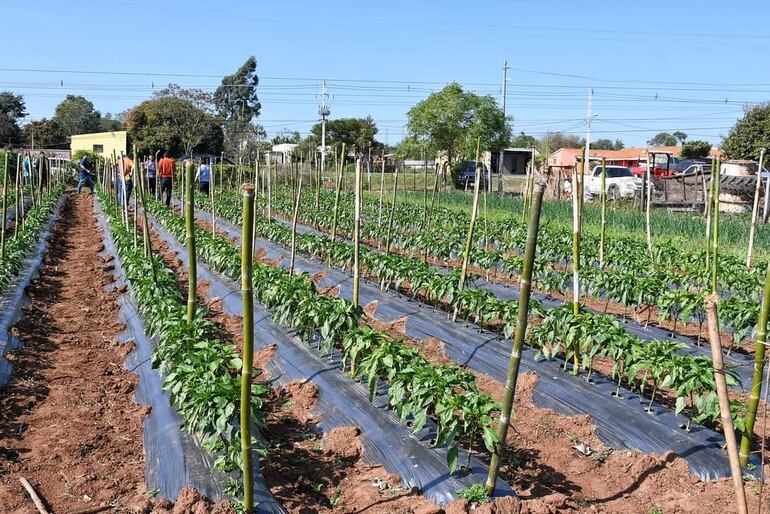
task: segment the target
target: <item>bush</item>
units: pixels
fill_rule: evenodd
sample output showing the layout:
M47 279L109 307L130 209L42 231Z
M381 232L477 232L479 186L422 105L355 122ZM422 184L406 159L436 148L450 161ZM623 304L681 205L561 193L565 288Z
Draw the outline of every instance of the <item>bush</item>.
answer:
M680 157L682 160L695 159L702 159L708 157L711 148L711 144L708 141L697 140L685 142L682 146Z

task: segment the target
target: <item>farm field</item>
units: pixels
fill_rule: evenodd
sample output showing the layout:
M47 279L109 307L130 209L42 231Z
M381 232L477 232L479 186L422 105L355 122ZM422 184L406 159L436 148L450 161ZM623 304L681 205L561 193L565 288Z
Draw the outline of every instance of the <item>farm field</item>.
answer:
M312 2L166 2L92 3L32 0L5 4L0 89L0 514L761 514L770 510L770 70L761 64L769 49L764 2L625 2L564 0L484 3L452 2L326 3Z

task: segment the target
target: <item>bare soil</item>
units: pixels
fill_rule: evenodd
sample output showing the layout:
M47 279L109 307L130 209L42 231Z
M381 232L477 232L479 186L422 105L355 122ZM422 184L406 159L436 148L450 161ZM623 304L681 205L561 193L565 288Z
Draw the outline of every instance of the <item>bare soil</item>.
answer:
M49 507L56 512L69 512L106 505L124 506L143 501L146 497L141 423L148 409L134 404L132 397L137 384L137 377L123 368L124 357L132 350L132 344L118 344L117 337L124 329L117 321L118 307L115 303L118 293L106 293L102 288L113 280L97 254L103 249L101 235L94 220L92 198L69 193L63 207L60 220L55 224L42 275L27 288L31 300L15 329L24 346L8 356L15 368L10 382L0 393L0 503L3 512L36 512L19 481L20 476L28 479Z

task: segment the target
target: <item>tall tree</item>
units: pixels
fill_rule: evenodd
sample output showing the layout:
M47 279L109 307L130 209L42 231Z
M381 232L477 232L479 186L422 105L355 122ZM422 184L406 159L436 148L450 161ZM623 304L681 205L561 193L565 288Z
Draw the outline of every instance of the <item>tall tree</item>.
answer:
M613 141L609 139L598 139L590 144L590 149L609 150L620 150L625 147L624 143L620 139L616 139L613 143Z
M526 134L522 131L510 143L512 147L517 148L528 148L537 147L539 144L538 140L533 136Z
M712 146L708 141L693 140L683 143L680 154L680 159L704 159L708 156Z
M292 131L285 129L280 131L273 137L271 141L273 145L284 144L299 144L301 141L301 134L297 131Z
M770 148L770 102L760 105L745 109L743 117L738 120L725 139L721 147L728 157L735 159L757 159L760 148Z
M126 115L126 126L129 137L141 152L163 150L167 150L176 155L183 153L190 155L193 151L218 154L221 150L223 137L219 118L214 114L211 94L195 89L184 89L173 84L155 94L153 99L142 102Z
M653 147L672 146L677 146L677 138L673 135L667 132L661 132L656 134L652 139L648 140L648 145Z
M18 121L27 114L23 97L9 92L0 92L0 143L7 144L17 144L21 142L22 136Z
M101 129L101 116L99 111L95 110L93 103L82 96L76 95L68 95L56 108L52 119L60 126L66 136L88 133L99 132Z
M106 113L101 117L100 122L100 130L105 132L112 131L118 131L125 130L125 112L113 116L111 113Z
M374 138L378 131L375 121L370 115L365 118L340 118L326 121L326 145L331 146L338 144L345 143L347 147L351 149L355 148L356 152L360 153L364 153L371 147L376 147L377 144ZM316 140L320 141L322 128L321 122L312 126L311 133Z
M37 148L69 148L69 143L68 138L64 131L57 121L53 119L42 118L44 119L33 121L25 125L22 130L24 137L25 144L29 146L33 145Z
M459 84L453 82L412 107L407 114L407 121L408 136L414 136L445 152L450 165L456 157L473 158L478 138L482 148L495 150L507 145L510 138L510 131L504 114L491 96L480 96L470 92L465 92Z
M252 120L260 114L261 106L257 94L257 88L259 81L256 71L257 63L255 57L251 55L236 72L223 78L220 85L214 93L213 100L217 112L224 122L224 127L227 150L236 153L247 138Z
M571 134L566 134L559 132L549 133L549 134L541 139L539 145L539 151L545 155L547 148L548 152L553 152L562 148L580 148L584 147L584 139L579 136Z
M676 131L671 134L679 141L680 145L684 143L688 136L687 134L681 131Z

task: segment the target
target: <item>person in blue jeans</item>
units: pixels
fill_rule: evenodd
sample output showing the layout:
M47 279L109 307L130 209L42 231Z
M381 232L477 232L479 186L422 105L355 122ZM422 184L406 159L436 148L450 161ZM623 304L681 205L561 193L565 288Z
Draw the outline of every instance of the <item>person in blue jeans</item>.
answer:
M145 165L147 174L149 189L150 194L154 197L156 197L156 171L157 171L155 159L153 155L149 155L148 159Z
M210 177L211 175L210 167L199 159L198 161L199 165L195 178L200 181L199 190L201 194L208 196L209 194Z
M80 194L82 189L84 186L90 189L93 194L94 191L94 185L92 176L92 172L90 168L90 162L88 158L88 155L84 155L79 164L79 181L77 187L77 193Z

